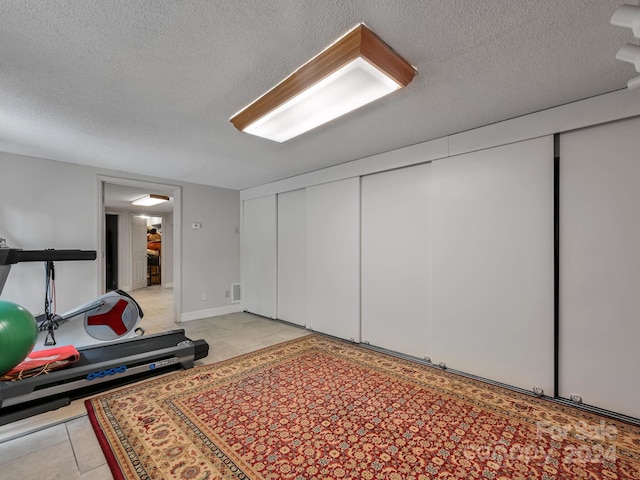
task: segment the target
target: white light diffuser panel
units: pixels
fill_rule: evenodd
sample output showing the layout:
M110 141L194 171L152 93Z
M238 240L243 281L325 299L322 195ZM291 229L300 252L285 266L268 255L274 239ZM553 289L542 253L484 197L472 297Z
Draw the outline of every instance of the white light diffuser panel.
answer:
M402 87L394 80L362 58L359 57L245 128L244 132L279 142L283 142L317 127L376 100Z
M169 200L169 196L157 195L151 194L136 200L132 202L132 205L141 206L152 206L160 204Z

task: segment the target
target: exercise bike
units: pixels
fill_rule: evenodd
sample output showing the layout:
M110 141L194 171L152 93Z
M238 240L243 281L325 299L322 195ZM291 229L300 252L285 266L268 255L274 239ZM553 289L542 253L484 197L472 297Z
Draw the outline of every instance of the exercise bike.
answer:
M121 290L116 290L103 294L94 300L60 315L56 314L55 303L55 268L53 260L46 260L45 265L46 275L45 290L44 313L36 317L39 333L35 348L52 347L61 344L70 344L77 347L89 345L101 342L109 342L144 335L144 331L139 324L144 315L143 311L136 301L128 294ZM85 256L85 252L78 252L78 258Z
M116 290L102 295L94 300L60 315L56 311L55 276L55 261L83 261L96 259L96 251L70 250L25 250L8 248L4 240L0 238L0 295L12 264L23 262L43 261L45 265L45 290L44 313L36 317L39 333L35 348L37 350L43 348L69 344L78 347L136 337L144 334L144 330L138 326L144 315L142 310L135 300L124 291Z

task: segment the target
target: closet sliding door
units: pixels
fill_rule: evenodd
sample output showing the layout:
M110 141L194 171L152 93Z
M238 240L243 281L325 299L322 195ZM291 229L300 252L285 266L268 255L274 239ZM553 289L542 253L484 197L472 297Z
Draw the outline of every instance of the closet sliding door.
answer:
M342 338L359 341L360 295L360 178L352 178L306 188L307 219L306 242L307 325L314 330Z
M432 162L432 283L433 361L446 363L448 367L528 390L538 386L548 395L553 394L553 330L554 326L553 221L553 137L545 137Z
M636 118L560 135L560 330L559 395L566 398L577 394L587 404L640 418L640 350L638 346L640 334L640 120Z
M243 201L243 224L241 254L242 288L242 307L246 311L275 319L276 307L276 229L277 222L276 213L276 195L270 195L263 197Z
M431 355L431 291L430 204L429 197L431 164L424 164L363 177L361 202L362 256L361 281L362 308L361 317L362 341L391 350L422 358Z
M306 193L303 189L284 193L278 195L278 244L277 307L277 317L282 320L301 325L306 324Z

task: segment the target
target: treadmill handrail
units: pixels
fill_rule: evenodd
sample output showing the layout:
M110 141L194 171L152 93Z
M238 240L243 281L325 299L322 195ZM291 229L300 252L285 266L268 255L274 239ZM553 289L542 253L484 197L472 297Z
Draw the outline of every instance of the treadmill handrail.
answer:
M59 250L54 249L38 250L26 250L11 248L0 248L0 265L10 265L23 262L52 261L76 261L95 260L97 257L97 252L93 250L67 249Z

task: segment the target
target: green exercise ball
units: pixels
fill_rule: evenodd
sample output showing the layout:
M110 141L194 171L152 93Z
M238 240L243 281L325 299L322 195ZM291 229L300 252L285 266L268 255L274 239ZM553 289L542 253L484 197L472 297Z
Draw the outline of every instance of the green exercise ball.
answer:
M8 301L0 300L0 375L3 375L22 362L32 350L37 340L38 330L36 321L31 313L20 305Z

